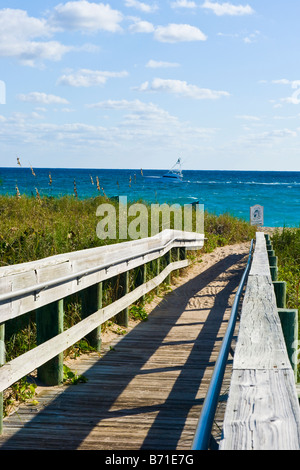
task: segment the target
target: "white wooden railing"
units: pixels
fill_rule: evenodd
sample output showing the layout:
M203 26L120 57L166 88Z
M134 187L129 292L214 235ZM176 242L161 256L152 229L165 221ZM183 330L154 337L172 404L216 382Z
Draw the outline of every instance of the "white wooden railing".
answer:
M186 258L186 250L199 249L204 245L204 234L171 230L166 230L153 237L59 255L32 262L0 268L0 367L0 394L18 380L58 358L56 366L62 368L61 353L84 337L97 331L104 322L122 312L139 299L162 283L172 271L188 266L189 262ZM40 333L40 343L35 348L8 362L5 362L4 347L5 321L21 318L25 313L36 311L40 321L47 324L39 327ZM155 277L147 281L144 277L138 286L130 292L125 281L122 297L102 309L99 286L106 280L118 275L127 274L131 270L140 267L171 253L172 248L182 249L181 254L174 262L169 255L169 262L163 270L158 269ZM82 291L88 293L86 301L87 310L82 321L63 332L63 298ZM91 302L91 294L97 297ZM54 381L59 382L57 372ZM44 332L50 327L51 332ZM46 372L43 377L49 377Z

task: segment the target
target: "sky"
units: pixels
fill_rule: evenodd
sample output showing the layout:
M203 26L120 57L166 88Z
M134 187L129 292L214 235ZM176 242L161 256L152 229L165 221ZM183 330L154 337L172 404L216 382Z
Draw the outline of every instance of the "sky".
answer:
M299 38L300 1L296 0L237 0L233 1L191 0L113 0L101 2L82 0L62 2L58 0L29 1L19 0L0 1L0 167L15 167L18 156L23 166L55 168L170 168L181 156L184 168L194 170L265 170L300 171L300 83Z

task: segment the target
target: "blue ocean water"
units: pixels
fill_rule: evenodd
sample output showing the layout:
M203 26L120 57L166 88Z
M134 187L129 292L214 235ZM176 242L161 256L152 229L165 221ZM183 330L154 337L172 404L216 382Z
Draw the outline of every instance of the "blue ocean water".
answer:
M104 191L108 197L118 196L127 196L129 202L141 200L151 203L178 203L182 204L198 201L205 206L205 210L218 215L226 212L249 221L250 207L256 204L264 205L264 225L276 227L283 226L291 227L300 226L300 172L225 171L183 171L184 177L182 183L163 182L158 178L166 172L162 170L154 170L80 169L33 169L34 175L30 168L17 167L15 168L0 168L0 194L16 195L16 185L21 193L36 196L36 188L42 196L58 197L64 195L74 195L74 180L79 198L88 198L100 195L96 185L98 176L101 195ZM157 176L153 179L147 177ZM51 185L49 175L51 175Z

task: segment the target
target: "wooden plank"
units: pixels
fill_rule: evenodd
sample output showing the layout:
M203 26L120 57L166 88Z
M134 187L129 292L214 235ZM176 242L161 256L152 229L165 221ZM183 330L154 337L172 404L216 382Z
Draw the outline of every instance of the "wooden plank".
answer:
M290 364L288 357L277 308L274 290L269 276L249 276L242 307L239 335L234 360L234 369L282 369L289 368Z
M266 243L264 233L260 232L257 232L256 235L255 249L252 263L249 275L254 275L271 276L270 271L268 256L266 248Z
M299 450L300 434L299 404L295 386L293 372L289 369L272 370L250 369L234 370L232 375L229 398L227 404L223 428L223 439L220 445L220 450Z
M274 288L271 280L269 264L264 233L257 233L255 251L242 306L240 326L233 364L233 370L229 394L223 426L223 433L219 450L300 450L300 412L294 379L294 374L288 356L277 308Z
M104 246L87 250L61 255L33 262L7 267L0 268L0 319L1 323L48 304L96 284L162 256L173 247L201 248L204 243L204 235L195 233L170 230L165 230L156 236L145 239ZM42 283L36 290L26 295L21 295L15 299L5 300L3 296L12 292L16 295L19 290L29 289ZM70 276L69 280L60 281L61 277ZM96 272L89 272L92 268ZM50 286L51 281L56 284Z

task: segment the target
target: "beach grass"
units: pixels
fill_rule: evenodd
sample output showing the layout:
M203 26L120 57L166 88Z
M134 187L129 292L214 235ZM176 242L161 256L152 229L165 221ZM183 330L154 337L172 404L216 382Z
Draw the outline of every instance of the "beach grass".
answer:
M284 229L281 231L276 230L272 237L272 245L278 259L278 281L286 281L287 288L286 305L287 309L298 309L298 321L299 323L300 305L300 228L282 228ZM298 382L300 377L300 365L298 360ZM298 329L298 345L300 338L300 332ZM296 350L299 354L299 345Z
M287 308L292 309L299 309L300 305L300 228L283 228L283 231L276 231L272 236L272 241L273 247L278 258L278 274L279 280L287 282Z
M107 239L103 240L99 239L96 233L96 228L99 220L96 216L97 206L108 201L105 197L99 197L82 200L69 196L58 198L51 198L45 197L39 198L23 196L19 197L0 196L0 266L4 266L22 263L73 251L77 251L122 241L117 238L113 240ZM250 226L246 221L238 219L228 214L218 216L213 214L205 213L205 233L207 240L204 247L204 251L210 251L216 247L248 240L254 236L255 228ZM114 204L117 212L118 202L109 200L110 204ZM145 204L150 212L150 205ZM149 226L149 235L152 230Z

